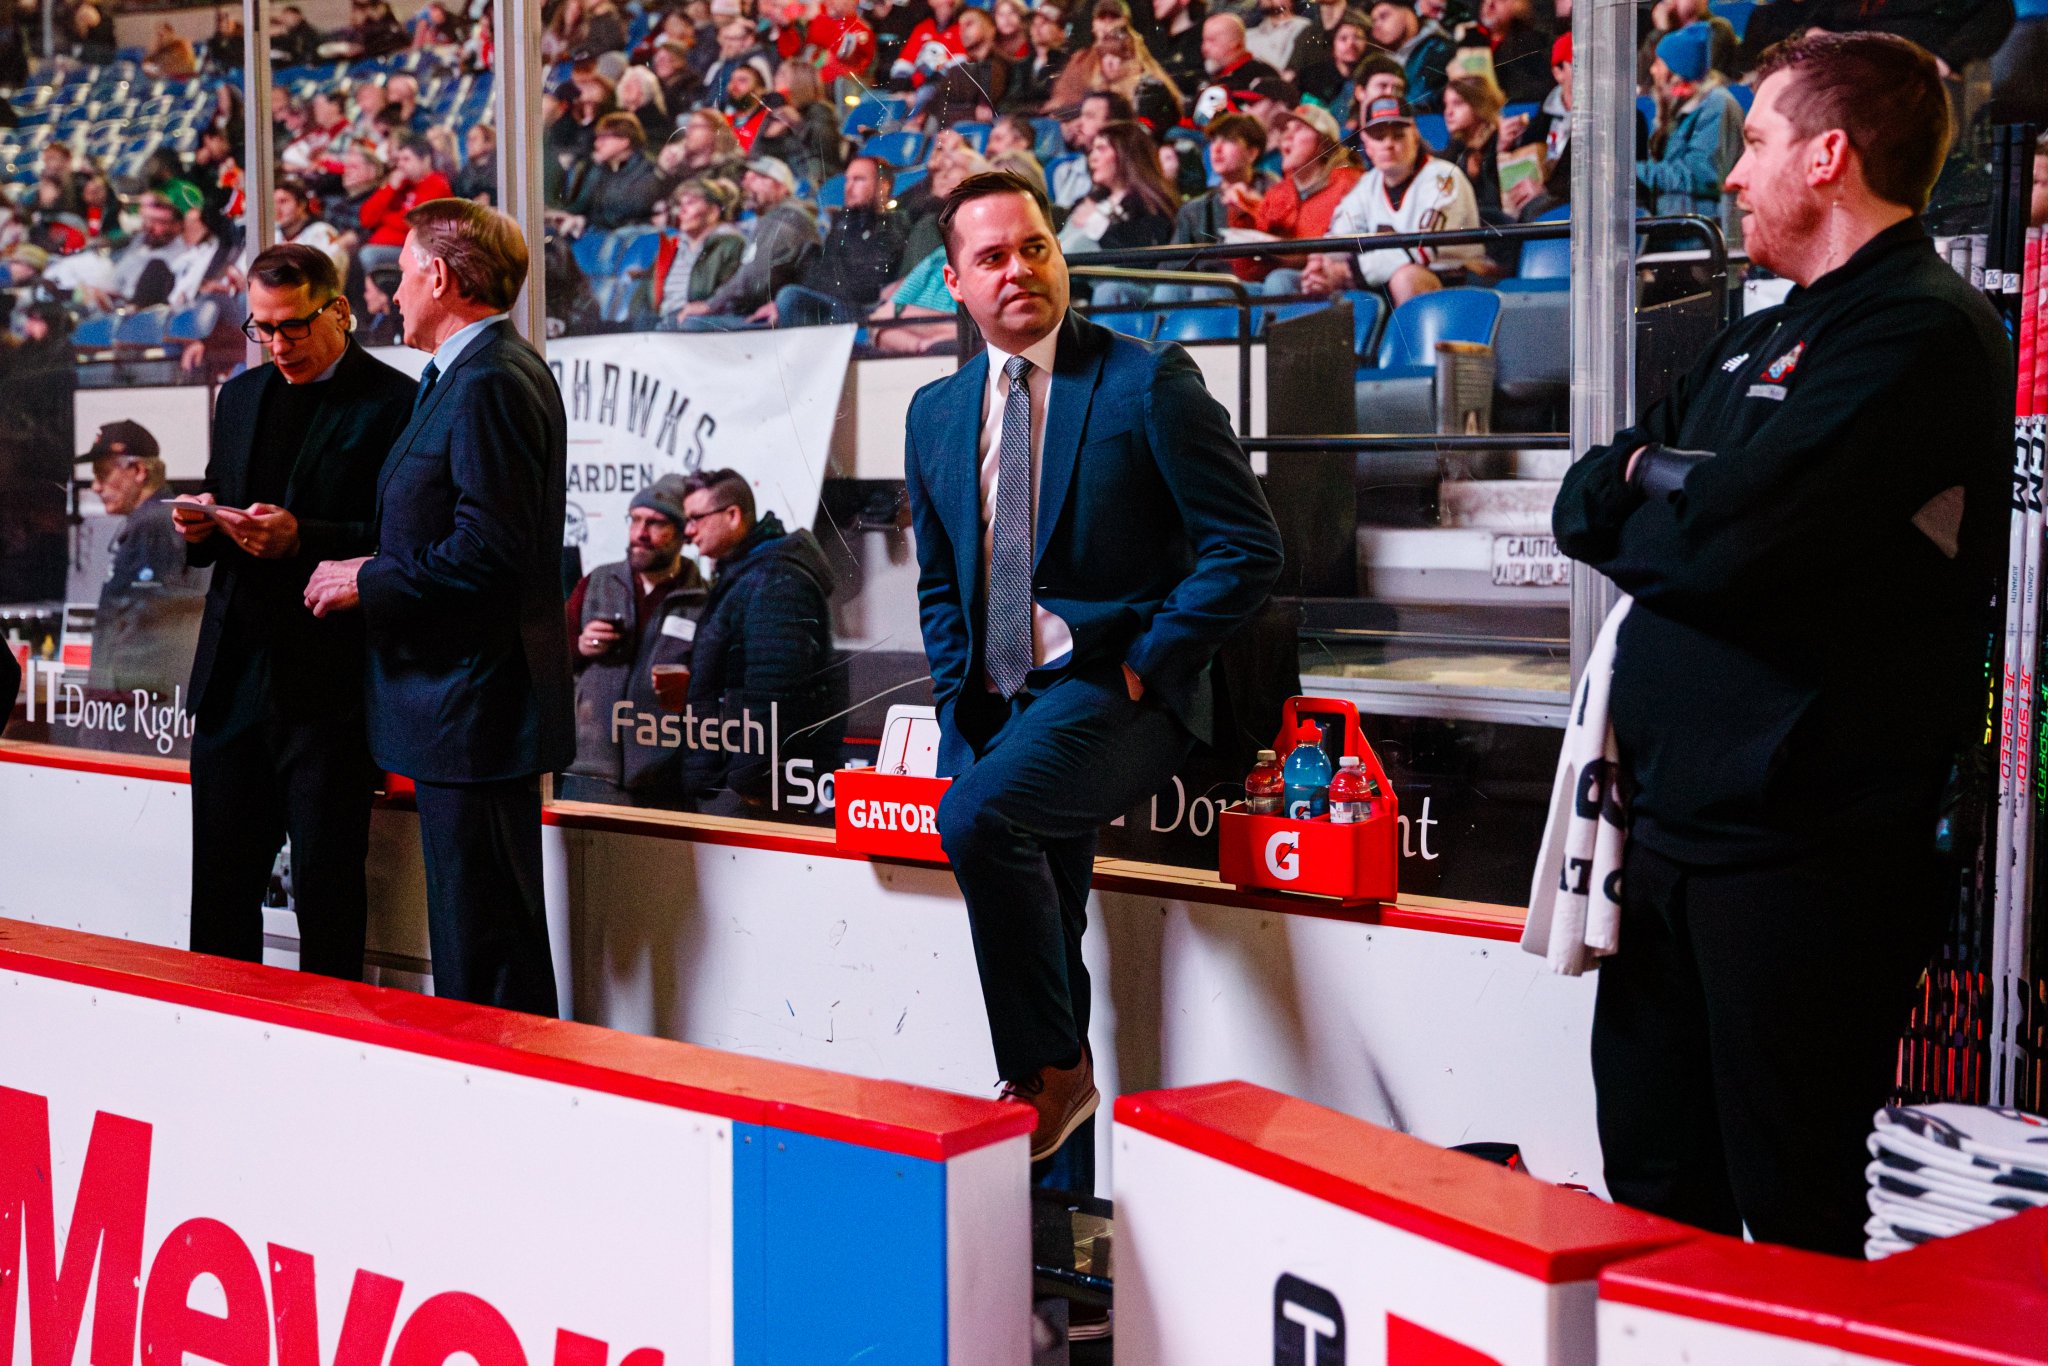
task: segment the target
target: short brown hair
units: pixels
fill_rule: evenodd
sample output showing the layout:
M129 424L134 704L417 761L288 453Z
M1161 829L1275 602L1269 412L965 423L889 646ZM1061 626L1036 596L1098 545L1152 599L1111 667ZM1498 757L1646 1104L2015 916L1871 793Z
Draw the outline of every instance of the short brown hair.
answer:
M745 524L749 529L756 523L756 504L751 485L745 476L734 469L725 468L716 470L695 472L686 478L685 496L702 491L712 493L716 506L708 511L714 512L730 507L739 507Z
M1779 107L1801 140L1839 128L1857 154L1872 193L1917 212L1924 210L1947 153L1953 130L1950 103L1933 56L1908 40L1882 32L1833 33L1808 30L1771 46L1761 57L1752 77L1757 84L1780 71L1791 77Z
M937 219L949 262L954 246L953 224L961 208L976 200L1003 194L1024 195L1035 205L1049 227L1053 220L1049 201L1044 191L1030 180L1011 171L991 170L966 176L946 198L939 209Z
M498 310L508 310L518 295L528 272L528 249L516 222L502 212L459 198L440 198L421 205L405 215L421 250L445 263L460 295Z
M1232 111L1219 114L1213 117L1206 127L1207 140L1212 143L1219 139L1229 139L1251 149L1255 155L1263 154L1269 142L1265 128L1259 120L1247 114Z
M341 292L341 282L333 261L324 251L303 243L287 242L268 247L252 261L247 273L249 280L273 289L284 290L305 287L310 302L325 304Z
M633 113L625 112L614 112L602 116L595 125L593 136L612 135L626 139L636 151L645 149L646 139L644 127Z

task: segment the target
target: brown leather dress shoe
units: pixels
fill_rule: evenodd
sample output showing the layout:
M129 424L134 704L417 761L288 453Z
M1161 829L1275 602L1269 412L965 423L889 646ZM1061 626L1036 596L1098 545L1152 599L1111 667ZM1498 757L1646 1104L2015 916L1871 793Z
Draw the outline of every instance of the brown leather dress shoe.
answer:
M1005 1082L1000 1098L1030 1105L1037 1112L1037 1122L1031 1137L1030 1160L1033 1164L1051 1157L1074 1131L1098 1109L1100 1097L1093 1080L1092 1060L1085 1046L1079 1063L1067 1069L1044 1067L1030 1080Z

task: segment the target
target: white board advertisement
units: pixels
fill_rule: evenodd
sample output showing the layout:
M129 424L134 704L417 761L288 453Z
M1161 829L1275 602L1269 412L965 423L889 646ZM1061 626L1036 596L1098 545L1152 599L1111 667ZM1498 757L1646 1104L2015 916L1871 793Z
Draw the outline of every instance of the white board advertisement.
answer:
M236 1366L439 1366L451 1356L483 1366L727 1366L733 1354L731 1121L423 1054L12 971L0 974L0 1366L169 1365L200 1359Z

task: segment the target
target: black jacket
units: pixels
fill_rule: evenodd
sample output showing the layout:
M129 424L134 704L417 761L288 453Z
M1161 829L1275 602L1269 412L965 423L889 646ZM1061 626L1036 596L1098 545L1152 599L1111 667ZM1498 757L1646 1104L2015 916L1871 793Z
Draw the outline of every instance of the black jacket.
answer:
M700 799L727 788L755 801L770 795L767 755L749 738L751 722L767 730L772 704L781 760L810 757L820 770L835 762L843 723L827 719L845 708L845 672L835 657L828 603L834 580L822 550L809 530L786 533L778 518L769 513L719 565L700 616L691 661L689 708L700 727L711 717L721 718L721 729L743 753L701 746L685 751L688 791Z
M368 640L368 726L372 757L387 770L432 783L472 783L522 778L566 767L574 755L573 707L560 566L566 483L566 418L558 388L546 365L504 320L476 337L428 394L395 444L378 484L374 556L357 577Z
M208 726L247 718L212 717L203 709L224 638L261 639L269 649L273 702L282 715L307 720L351 714L362 706L364 644L361 614L346 611L316 619L303 607L303 588L318 561L368 555L379 473L411 411L415 382L351 342L324 389L327 400L309 429L281 504L299 520L300 552L282 559L257 559L219 533L185 548L189 565L213 568L192 668L188 709ZM270 364L229 379L217 398L205 487L224 505L244 507L253 500L247 481L265 394L285 382Z
M585 216L589 230L607 231L625 226L648 224L653 206L662 196L662 186L656 165L643 154L634 152L616 169L589 160L579 164L571 173L566 207L569 213Z
M831 295L862 311L873 308L883 288L898 275L898 263L906 242L902 220L894 212L878 212L872 208L842 211L832 222L819 255L812 260L800 282L807 287Z
M1560 549L1611 577L1636 602L1619 635L1610 716L1634 798L1634 838L1681 862L1737 863L1809 852L1826 841L1931 839L1940 788L1955 750L1983 720L1986 634L2006 541L2013 363L2000 323L1985 301L1936 256L1917 219L1882 232L1841 267L1727 330L1670 396L1567 473L1553 515ZM1629 457L1645 443L1712 452L1669 497L1643 497L1624 481Z

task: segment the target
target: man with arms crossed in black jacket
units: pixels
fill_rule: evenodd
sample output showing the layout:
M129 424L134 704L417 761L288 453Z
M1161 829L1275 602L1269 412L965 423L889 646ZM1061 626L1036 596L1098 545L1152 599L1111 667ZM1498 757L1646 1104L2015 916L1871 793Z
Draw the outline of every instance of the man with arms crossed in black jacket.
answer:
M1983 647L2005 539L2013 361L1993 310L1936 256L1918 219L1950 141L1950 110L1932 57L1889 36L1809 34L1767 54L1740 161L1730 175L1752 258L1798 284L1785 303L1731 326L1663 403L1571 469L1554 510L1559 546L1635 597L1618 639L1610 714L1634 810L1624 867L1619 951L1601 967L1592 1052L1608 1186L1617 1200L1721 1232L1856 1257L1864 1243L1864 1139L1889 1087L1912 990L1940 935L1943 896L1932 843L1942 782L1983 705Z
M513 330L508 315L528 272L527 244L510 217L467 200L441 199L411 210L396 297L410 346L431 352L410 420L383 467L376 504L375 556L321 563L305 599L316 615L360 608L369 642L369 740L376 763L413 779L425 861L434 988L440 996L553 1016L558 1002L542 897L540 774L567 766L574 756L573 702L559 566L565 496L566 418L557 388L541 357Z
M352 343L350 311L331 257L309 244L271 246L250 265L247 335L268 350L272 363L230 379L217 401L205 489L197 501L222 504L213 516L180 507L171 513L192 566L213 568L191 674L193 851L191 948L255 963L262 955L262 900L279 846L289 835L302 969L352 980L362 976L367 907L366 876L372 770L365 731L362 626L357 616L315 620L300 601L316 562L367 551L379 470L411 411L412 382Z

